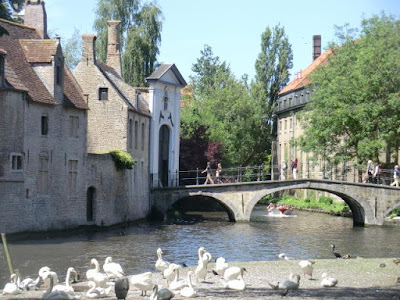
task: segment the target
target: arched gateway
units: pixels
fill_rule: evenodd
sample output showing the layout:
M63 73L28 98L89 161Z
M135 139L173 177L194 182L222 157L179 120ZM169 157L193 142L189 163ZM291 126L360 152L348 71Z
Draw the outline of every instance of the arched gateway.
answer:
M176 201L188 197L201 195L214 198L222 204L226 208L228 215L232 216L232 221L249 221L253 209L257 202L261 200L264 196L280 191L295 189L308 189L328 192L336 195L343 199L348 205L352 211L354 226L373 225L382 225L387 214L396 207L400 207L400 190L393 187L369 184L349 183L338 181L306 179L298 180L272 181L241 183L213 185L201 185L152 190L152 198L153 204L161 211L165 213Z

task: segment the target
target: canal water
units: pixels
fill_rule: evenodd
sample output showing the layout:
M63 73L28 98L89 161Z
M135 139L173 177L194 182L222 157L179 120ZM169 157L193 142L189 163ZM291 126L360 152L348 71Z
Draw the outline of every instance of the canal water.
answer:
M114 261L120 263L128 275L146 271L153 271L156 260L156 251L158 247L162 248L165 260L194 266L197 261L197 249L203 245L214 257L223 256L230 262L243 261L278 260L278 254L283 252L294 259L311 259L334 258L330 245L334 243L338 253L369 258L390 257L400 257L400 229L396 227L353 227L352 219L301 211L293 211L296 216L283 218L275 217L267 217L265 207L258 206L254 209L250 223L229 223L225 215L220 216L226 221L206 221L189 225L179 225L144 223L133 225L127 228L117 228L103 232L87 233L42 239L24 240L9 240L9 248L15 268L19 269L23 277L36 276L39 269L45 265L53 269L63 278L68 267L72 266L85 277L86 269L93 268L89 265L91 258L97 258L102 266L106 256L112 256ZM0 247L0 290L10 278L3 248Z

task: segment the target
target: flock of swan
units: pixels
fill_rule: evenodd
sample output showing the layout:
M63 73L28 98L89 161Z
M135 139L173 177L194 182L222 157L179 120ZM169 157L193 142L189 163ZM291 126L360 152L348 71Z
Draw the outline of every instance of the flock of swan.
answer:
M42 281L47 288L41 299L76 299L84 297L94 299L114 296L118 299L125 299L129 290L140 291L142 296L147 296L147 292L151 292L150 300L168 300L179 294L183 298L193 298L198 296L198 292L193 285L194 277L197 284L205 281L208 274L212 273L217 276L221 287L232 290L242 291L246 289L244 275L247 271L244 267L232 266L222 257L217 258L213 269L209 268L209 264L213 256L203 247L199 247L197 266L187 272L186 278L180 277L180 270L186 266L164 260L161 248L157 249L157 259L155 265L157 273L149 272L127 276L120 264L113 262L112 257L106 257L101 270L100 263L94 257L89 263L94 267L86 271L87 289L83 294L76 291L70 281L77 282L79 273L71 266L67 271L65 282L59 282L57 273L46 266L41 268L36 279L28 278L22 280L18 273L11 275L10 282L6 284L3 290L3 295L16 295L28 290L38 289ZM283 295L287 294L289 290L299 289L301 275L292 273L287 278L274 283L266 281L271 288L277 290L283 290ZM305 279L312 279L314 262L309 260L301 260L298 265ZM321 287L334 287L338 282L336 278L330 277L324 272L320 283ZM163 288L153 281L153 276L158 273L161 275L167 286ZM285 260L292 260L282 252L278 257Z

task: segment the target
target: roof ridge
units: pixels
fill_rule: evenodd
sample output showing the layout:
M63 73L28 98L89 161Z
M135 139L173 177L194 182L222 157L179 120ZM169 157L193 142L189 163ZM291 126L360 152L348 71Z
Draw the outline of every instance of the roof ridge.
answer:
M20 27L29 29L36 30L36 28L29 26L19 23L15 22L0 18L0 22L2 22L12 25Z

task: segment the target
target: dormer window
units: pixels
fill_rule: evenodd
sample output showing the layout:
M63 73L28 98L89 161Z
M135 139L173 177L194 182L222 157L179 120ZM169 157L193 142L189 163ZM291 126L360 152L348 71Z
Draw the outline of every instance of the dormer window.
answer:
M108 88L99 88L99 100L108 100Z

